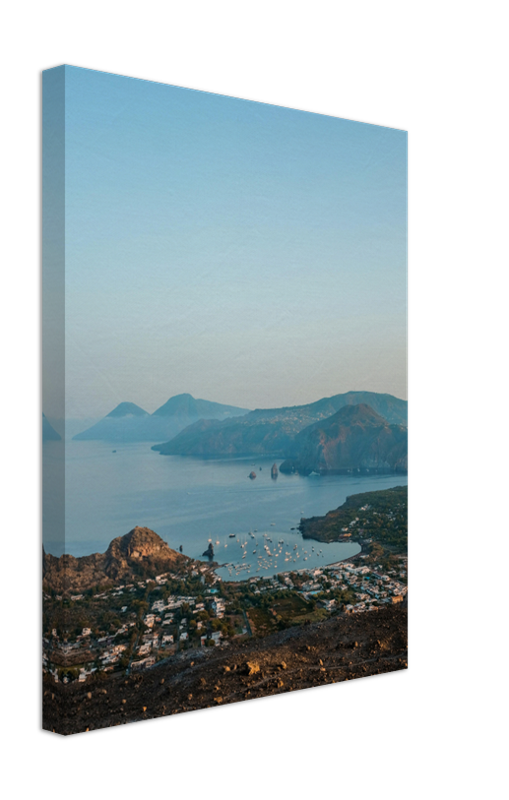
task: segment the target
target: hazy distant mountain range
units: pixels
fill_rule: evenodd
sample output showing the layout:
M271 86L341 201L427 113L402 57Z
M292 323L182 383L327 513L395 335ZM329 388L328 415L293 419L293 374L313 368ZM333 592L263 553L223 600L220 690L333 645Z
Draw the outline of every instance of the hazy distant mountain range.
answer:
M352 450L352 468L360 468L362 464L371 464L371 468L388 469L387 465L404 469L405 449L408 436L408 401L375 392L348 392L319 400L308 405L256 410L235 419L223 420L201 420L183 430L170 441L151 447L164 455L195 455L210 456L268 454L295 460L286 468L306 472L348 468L340 466L347 463L345 446L339 456L340 442L347 437L344 428L353 426L352 435L356 437L360 433L365 442ZM368 444L375 436L375 428L380 428L379 434L384 443L372 452ZM315 451L313 442L317 436L330 440L323 451ZM345 407L361 408L355 414L334 418ZM390 451L392 438L396 448L396 440L403 443L392 455ZM336 433L333 425L339 425ZM315 425L324 421L328 424ZM333 456L335 448L339 452Z
M43 442L46 441L55 440L53 441L61 440L61 436L53 427L49 422L43 412L42 417L42 438Z
M114 442L135 442L140 441L155 442L173 437L185 428L203 417L222 420L246 414L248 410L241 408L193 398L190 394L180 394L169 399L166 403L151 414L133 403L123 401L105 417L88 429L74 436L73 440L100 440Z
M269 455L285 459L280 468L282 472L315 473L360 471L405 472L407 468L407 402L388 394L352 391L298 406L255 410L249 412L245 409L193 398L190 394L182 394L171 398L152 414L130 402L122 402L102 420L75 436L74 440L101 440L115 443L168 440L151 448L165 455L215 456Z

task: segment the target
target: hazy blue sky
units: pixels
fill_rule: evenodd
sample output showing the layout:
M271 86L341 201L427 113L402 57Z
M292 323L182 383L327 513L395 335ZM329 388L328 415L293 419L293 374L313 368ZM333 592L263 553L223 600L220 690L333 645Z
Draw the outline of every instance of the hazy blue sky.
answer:
M76 68L65 68L66 117L66 413L68 417L101 416L125 399L152 411L175 393L191 392L194 396L253 408L302 403L352 389L382 391L406 398L406 132Z

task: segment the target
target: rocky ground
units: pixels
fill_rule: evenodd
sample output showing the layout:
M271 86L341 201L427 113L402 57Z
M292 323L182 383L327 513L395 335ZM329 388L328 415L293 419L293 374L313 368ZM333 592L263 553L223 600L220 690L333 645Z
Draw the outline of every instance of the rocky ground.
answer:
M342 614L320 623L291 628L266 638L233 643L227 648L219 650L208 648L183 653L144 672L65 686L54 683L49 676L43 686L43 728L65 735L260 697L407 668L407 607L404 603L375 611L356 614Z
M160 536L150 529L138 526L127 534L112 540L106 552L102 554L97 553L77 558L68 554L58 557L43 553L43 585L46 590L53 590L65 595L81 592L96 586L109 587L122 580L130 580L181 568L191 560L169 547Z

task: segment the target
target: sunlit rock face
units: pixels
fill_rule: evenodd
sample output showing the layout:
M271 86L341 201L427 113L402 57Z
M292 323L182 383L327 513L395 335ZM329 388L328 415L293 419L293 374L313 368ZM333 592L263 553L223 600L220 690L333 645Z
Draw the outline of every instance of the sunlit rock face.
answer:
M117 581L135 577L143 577L144 573L152 575L170 570L182 564L189 559L169 547L158 534L147 528L137 527L128 533L113 540L104 554L98 553L78 558L67 554L58 558L49 554L44 554L43 565L43 583L48 587L60 593L83 591L98 585L111 585Z

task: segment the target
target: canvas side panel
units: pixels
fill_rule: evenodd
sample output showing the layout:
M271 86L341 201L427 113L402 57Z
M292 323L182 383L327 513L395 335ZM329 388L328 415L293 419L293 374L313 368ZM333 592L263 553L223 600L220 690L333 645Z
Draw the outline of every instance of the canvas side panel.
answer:
M50 577L62 571L64 564L60 558L65 552L65 66L43 71L42 87L42 337L43 487L43 717L43 728L62 732L59 720L64 714L62 694L54 695L58 688L58 664L64 636L65 623L62 619L58 591Z

